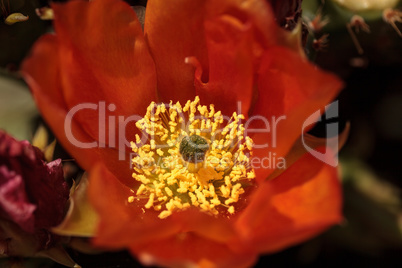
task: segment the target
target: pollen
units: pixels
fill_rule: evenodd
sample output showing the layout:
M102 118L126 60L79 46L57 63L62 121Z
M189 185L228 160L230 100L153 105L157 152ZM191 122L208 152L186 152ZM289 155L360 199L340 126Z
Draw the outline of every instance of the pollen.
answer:
M130 196L129 195L128 200L129 203L133 203L135 198L133 197L135 196Z
M167 218L175 212L195 207L204 212L216 216L223 213L231 215L236 213L236 204L245 192L245 188L251 185L250 181L254 181L255 174L251 164L251 160L253 143L252 139L244 135L245 128L242 123L244 116L233 113L231 117L226 117L219 111L215 111L214 105L205 106L200 104L200 100L197 96L194 101L187 101L183 107L180 103L158 104L153 102L148 106L145 116L135 124L142 134L136 136L136 142L131 142L131 146L134 153L132 160L133 168L132 178L140 183L139 187L133 190L134 195L128 198L129 203L145 199L144 211L152 209L160 212L158 217L162 219Z

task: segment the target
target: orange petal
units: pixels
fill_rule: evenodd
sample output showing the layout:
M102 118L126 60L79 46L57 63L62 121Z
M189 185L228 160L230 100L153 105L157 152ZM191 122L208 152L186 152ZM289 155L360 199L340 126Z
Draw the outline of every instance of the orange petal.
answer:
M285 157L286 167L290 167L294 163L301 157L310 150L314 150L320 147L326 146L330 148L330 152L334 152L334 156L337 155L340 150L346 142L349 134L350 127L350 123L347 123L344 130L338 136L327 138L321 138L315 137L309 134L305 134L296 140L289 152ZM268 180L274 178L282 173L287 170L283 169L277 169L269 175Z
M71 136L66 134L64 122L67 115L68 111L61 93L63 88L60 83L60 60L56 56L59 49L57 38L53 35L44 35L33 48L33 57L25 61L22 67L22 73L26 81L30 86L34 98L45 120L52 128L58 140L64 147L77 161L84 169L89 170L97 161L104 161L115 174L117 174L121 180L127 183L131 183L131 172L129 168L129 161L118 161L118 150L111 148L98 148L98 147L87 149L74 145L71 140ZM73 138L82 143L89 144L97 141L87 134L73 117L70 128Z
M94 241L96 245L111 247L126 247L140 244L148 240L165 238L168 235L172 235L181 232L192 232L204 237L221 243L233 240L236 233L233 228L231 221L227 219L216 218L201 212L197 209L189 209L185 211L177 212L165 219L158 219L159 212L149 209L144 209L144 205L149 200L145 199L135 200L130 204L127 197L135 195L128 187L120 183L115 176L106 169L104 165L98 164L90 172L89 185L89 189L90 200L99 215L100 222L96 238ZM113 218L109 215L113 211Z
M229 249L227 245L218 243L198 236L196 234L189 232L191 233L181 233L163 240L153 241L134 247L131 247L131 251L135 254L144 265L160 265L172 267L203 267L201 268L226 267L230 268L241 267L250 267L256 260L256 254L254 253L245 251L241 252L234 252Z
M177 233L180 231L180 224L170 217L166 219L162 220L157 217L159 213L153 210L144 210L144 205L149 200L143 199L129 204L128 197L134 195L128 187L119 182L115 176L106 168L101 164L97 164L89 173L89 195L90 201L99 215L99 224L96 236L93 241L96 245L111 248L121 248L139 244L154 239L162 239Z
M276 159L285 156L299 136L310 128L303 129L303 125L310 115L323 108L333 99L342 87L342 82L335 76L319 69L315 66L301 58L298 54L285 48L279 47L274 47L267 50L263 56L258 78L259 94L252 116L260 116L268 121L269 131L251 134L256 145L266 145L266 147L254 149L254 154L258 159L262 159L275 155ZM264 180L277 166L270 166L263 168L257 168L256 173L259 181ZM265 123L258 118L250 123L250 128L261 129L267 128Z
M208 96L212 103L218 104L223 99L213 91L217 86L221 90L224 83L217 85L219 78L228 84L223 92L228 93L230 86L240 87L244 83L248 85L243 89L248 92L246 98L241 100L245 102L245 108L249 105L249 85L248 77L250 61L254 61L254 58L246 58L247 51L241 51L240 49L252 45L248 40L244 40L239 44L234 44L238 39L246 37L252 33L254 38L258 40L264 47L275 42L276 25L271 11L266 1L254 0L239 0L205 1L201 0L187 1L182 0L176 1L174 5L167 1L159 0L149 0L147 6L147 12L144 31L145 29L146 38L155 62L158 79L158 89L162 102L170 100L184 102L194 98L195 94L203 94ZM210 75L209 81L215 85L206 92L194 92L194 68L185 62L186 57L194 57L200 64L199 68L202 72L202 77L196 77L201 80L206 81ZM240 22L249 24L252 29L246 33L242 32L240 27L235 24ZM238 93L234 96L226 94L225 98L232 100L231 108L236 106L235 96L241 97ZM240 74L248 78L246 82L240 80L242 84L236 85L237 79ZM228 65L236 59L235 67ZM253 47L253 53L258 54L256 47ZM242 70L238 70L242 63L245 63ZM218 38L222 33L224 37L222 41ZM234 88L234 93L238 92L238 88ZM236 33L236 38L229 33ZM226 34L224 30L232 31ZM219 53L225 53L218 57Z
M55 16L54 24L58 43L59 53L54 55L60 59L60 79L62 83L61 91L67 106L70 109L81 103L91 103L98 104L102 101L116 106L114 111L106 111L109 115L120 116L143 115L150 102L156 100L156 85L155 68L144 39L141 26L132 8L122 1L109 0L89 1L72 1L65 4L53 4L52 6ZM84 130L94 139L99 140L102 122L98 122L99 114L98 110L85 109L78 112L75 117ZM34 55L33 61L39 64Z
M185 63L185 58L189 56L195 56L205 65L207 57L205 47L205 40L203 27L203 21L205 6L205 1L201 0L186 1L182 0L177 1L173 4L163 0L156 0L154 1L148 1L147 5L144 29L146 39L156 64L158 91L160 97L162 101L167 102L171 100L186 103L187 100L194 99L194 71L193 67Z
M195 83L196 89L196 93L205 104L214 103L217 110L222 111L222 114L230 117L236 111L247 115L251 103L253 91L253 71L254 57L252 47L253 43L252 28L233 17L226 15L213 20L206 21L205 25L209 63L209 70L208 81L204 83L201 76L200 64L196 73L196 78Z
M176 222L180 223L182 232L191 232L201 237L215 241L221 243L225 243L233 240L236 235L235 228L234 230L233 222L229 219L221 217L215 217L202 212L197 208L179 212L175 212L171 217Z
M66 107L60 86L60 78L59 71L60 61L57 55L59 51L57 38L53 35L43 35L33 47L31 54L33 55L23 62L21 72L26 81L29 85L34 97L43 95L45 97L53 101L49 103L66 110ZM41 110L43 105L38 105Z
M298 243L315 235L332 225L338 223L342 220L341 211L341 191L336 168L327 165L316 159L311 154L306 154L286 171L274 179L261 184L252 199L250 204L240 217L237 226L241 236L259 251L268 252L276 251L291 245Z

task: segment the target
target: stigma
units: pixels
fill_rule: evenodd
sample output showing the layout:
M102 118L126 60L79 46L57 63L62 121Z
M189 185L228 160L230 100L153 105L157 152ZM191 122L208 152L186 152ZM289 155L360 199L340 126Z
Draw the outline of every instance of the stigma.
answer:
M183 137L180 143L180 147L179 151L183 159L184 160L191 163L200 163L204 161L206 152L209 148L209 146L206 139L198 135L190 135L192 136L187 136Z
M133 178L139 182L139 187L132 190L133 196L128 197L129 204L146 198L145 209L153 209L160 212L158 217L162 219L168 217L174 212L194 207L212 215L223 213L230 215L236 213L236 204L244 193L246 188L255 177L251 162L253 140L243 134L245 130L241 122L245 116L234 113L230 118L225 118L220 111L215 111L213 103L209 107L200 104L200 100L197 96L194 101L187 101L183 107L180 103L158 104L151 102L144 117L136 123L137 128L141 130L142 135L136 135L136 141L130 144L135 155L132 160L133 168Z

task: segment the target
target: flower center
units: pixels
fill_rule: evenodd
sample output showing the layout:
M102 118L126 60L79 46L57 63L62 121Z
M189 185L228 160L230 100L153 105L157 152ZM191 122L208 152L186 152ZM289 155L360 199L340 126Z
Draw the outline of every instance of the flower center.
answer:
M235 214L235 205L239 200L240 195L244 193L246 188L255 177L254 171L251 167L250 158L252 151L253 141L248 137L244 137L244 128L241 121L245 116L233 113L232 117L225 119L220 110L216 112L213 105L203 106L199 104L199 99L197 96L194 101L189 101L182 107L180 103L164 105L152 102L147 109L146 115L135 124L142 132L142 137L136 134L136 142L130 142L135 155L132 160L134 168L133 178L141 184L128 199L130 203L143 198L148 200L144 207L160 211L159 218L165 218L169 216L175 211L187 209L191 207L197 207L202 211L215 215L225 211L231 214Z
M205 158L205 155L209 148L208 141L207 143L206 139L198 135L193 135L189 136L184 136L180 144L180 148L179 151L182 156L183 160L192 163L196 163L203 162Z

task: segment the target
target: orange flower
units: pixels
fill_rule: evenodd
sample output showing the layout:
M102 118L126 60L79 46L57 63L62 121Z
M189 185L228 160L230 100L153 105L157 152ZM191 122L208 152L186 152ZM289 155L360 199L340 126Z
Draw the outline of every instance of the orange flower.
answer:
M248 127L264 129L262 121L254 118L273 118L286 117L272 131L254 132L249 135L257 145L268 143L273 146L253 149L254 159L262 159L270 154L278 158L293 154L291 149L302 133L304 121L334 98L341 87L341 82L334 76L318 69L305 59L295 39L278 27L266 2L262 0L180 0L174 1L158 0L148 1L144 32L132 9L121 1L107 0L96 0L91 2L73 1L63 5L53 4L55 34L42 37L35 46L31 57L25 61L22 71L43 116L52 128L58 139L83 168L90 171L90 199L101 217L94 243L99 246L113 248L127 247L145 264L159 264L173 266L195 264L204 267L241 267L251 265L260 253L273 252L306 239L340 221L341 198L336 169L306 154L274 179L266 180L276 167L255 168L255 187L242 185L244 192L234 204L235 212L204 213L194 205L187 209L175 209L168 217L160 218L160 212L153 209L150 199L130 199L142 184L133 179L129 160L119 161L123 149L127 157L131 150L127 145L119 149L119 141L111 133L120 133L129 141L135 141L139 130L132 124L127 126L117 117L126 118L132 115L144 115L150 102L179 102L183 104L199 95L202 104L212 104L226 116L240 111L251 123ZM99 110L103 100L109 117L116 120L102 126ZM91 103L96 106L88 106L71 116L71 111L83 103ZM90 149L77 146L71 137L88 146L95 142L95 147ZM64 122L71 122L67 132ZM144 210L149 201L151 209Z

